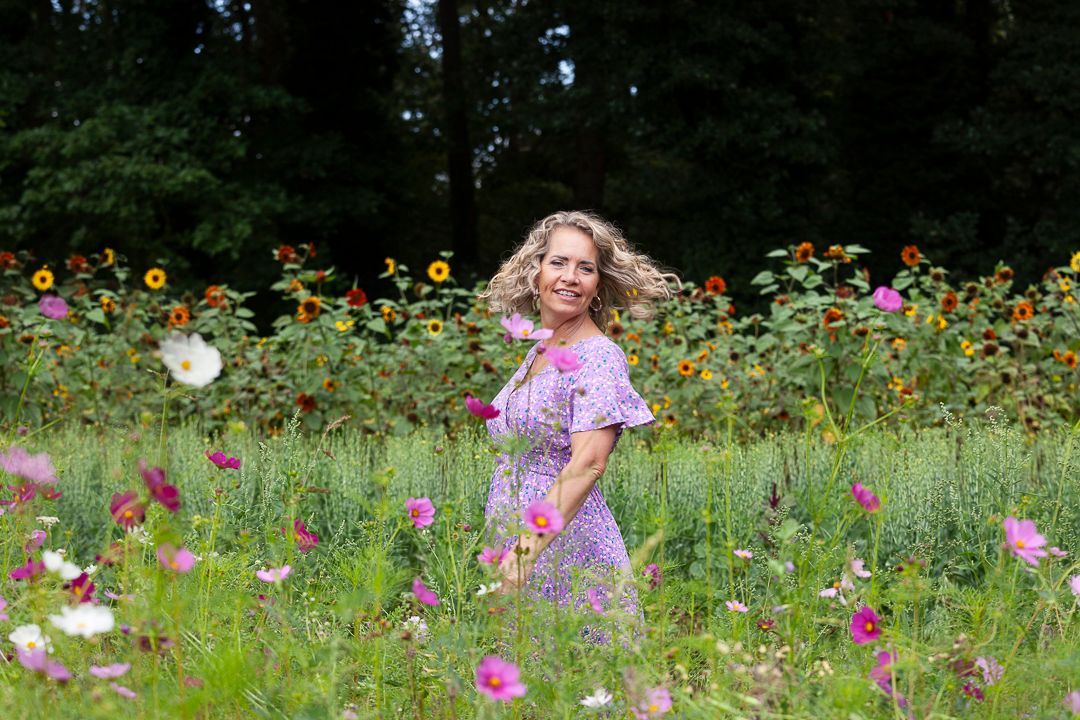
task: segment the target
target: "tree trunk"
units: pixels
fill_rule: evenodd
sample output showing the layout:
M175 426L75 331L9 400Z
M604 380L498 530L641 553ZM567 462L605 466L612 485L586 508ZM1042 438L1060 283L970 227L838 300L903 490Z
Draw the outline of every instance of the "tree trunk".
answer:
M442 37L442 63L444 90L445 126L447 134L452 244L456 259L464 265L474 264L477 255L476 238L476 217L474 185L472 170L472 151L468 135L467 104L464 89L458 6L456 0L439 0L437 10L439 30Z

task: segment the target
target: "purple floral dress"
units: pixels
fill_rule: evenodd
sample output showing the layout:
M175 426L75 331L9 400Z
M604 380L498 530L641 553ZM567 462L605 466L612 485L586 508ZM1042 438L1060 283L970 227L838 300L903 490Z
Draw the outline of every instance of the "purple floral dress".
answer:
M515 541L514 528L520 526L519 512L533 501L544 498L571 457L571 433L616 425L616 444L624 428L655 421L646 403L630 385L627 360L621 348L604 335L588 337L569 347L583 364L577 371L561 373L550 364L526 383L522 383L541 343L534 345L517 371L492 402L501 415L486 422L489 433L500 444L516 438L528 440L513 453L504 452L493 475L484 517L495 544L509 545ZM620 577L630 577L630 561L620 532L598 485L591 490L577 515L538 557L525 589L526 596L579 607L598 602L606 608ZM620 601L623 610L636 617L640 615L633 587L626 587Z

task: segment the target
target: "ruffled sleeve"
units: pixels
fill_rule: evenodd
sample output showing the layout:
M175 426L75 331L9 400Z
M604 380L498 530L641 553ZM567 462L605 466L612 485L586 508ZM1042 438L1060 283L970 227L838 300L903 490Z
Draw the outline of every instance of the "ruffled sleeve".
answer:
M655 420L647 404L630 384L629 369L625 354L620 347L609 339L605 338L592 344L581 358L584 366L575 372L571 394L571 413L570 432L588 431L616 424L619 436L624 428L650 423Z

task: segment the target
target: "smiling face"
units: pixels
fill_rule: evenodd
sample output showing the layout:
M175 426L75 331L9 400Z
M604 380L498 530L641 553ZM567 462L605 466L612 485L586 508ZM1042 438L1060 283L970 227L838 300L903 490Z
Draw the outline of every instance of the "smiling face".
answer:
M590 304L597 293L599 284L598 251L591 238L582 231L572 227L560 226L553 231L549 239L548 248L541 262L540 272L537 279L542 323L544 327L555 328L574 318L588 313Z

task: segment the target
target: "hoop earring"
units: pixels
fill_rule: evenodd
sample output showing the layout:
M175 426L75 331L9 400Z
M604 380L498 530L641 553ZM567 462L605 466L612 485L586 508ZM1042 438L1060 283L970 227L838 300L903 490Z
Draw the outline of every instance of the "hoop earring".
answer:
M589 309L598 314L603 308L603 304L598 295L594 296L594 300L598 301L600 307L593 308L591 300L590 302Z
M538 302L539 296L539 290L534 289L532 296L532 305L534 309L537 309L539 304Z

